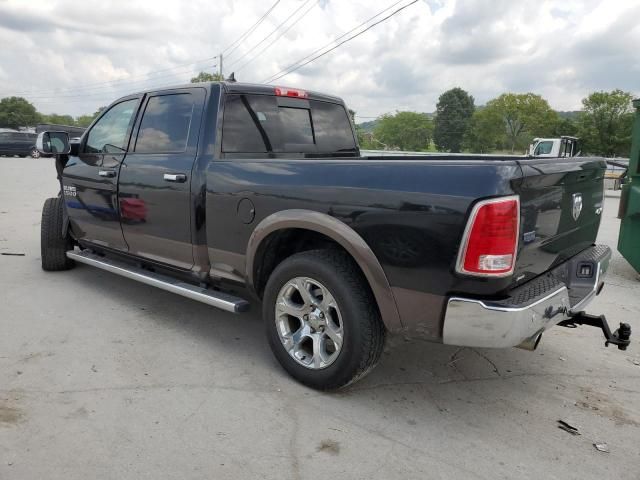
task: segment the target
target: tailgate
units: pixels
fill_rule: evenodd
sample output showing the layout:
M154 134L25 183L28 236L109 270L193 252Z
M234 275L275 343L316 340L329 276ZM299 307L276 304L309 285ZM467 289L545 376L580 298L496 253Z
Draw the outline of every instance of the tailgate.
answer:
M542 159L537 158L519 161L523 171L523 179L513 188L520 195L521 207L521 231L518 257L513 279L517 283L521 283L543 273L595 243L603 207L605 161L599 158L579 157L566 158Z

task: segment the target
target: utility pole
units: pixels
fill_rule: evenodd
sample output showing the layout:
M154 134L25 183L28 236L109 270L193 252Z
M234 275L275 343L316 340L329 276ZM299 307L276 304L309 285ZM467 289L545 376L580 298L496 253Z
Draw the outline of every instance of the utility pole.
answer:
M223 55L224 54L220 53L219 58L219 73L221 80L224 80L223 71Z

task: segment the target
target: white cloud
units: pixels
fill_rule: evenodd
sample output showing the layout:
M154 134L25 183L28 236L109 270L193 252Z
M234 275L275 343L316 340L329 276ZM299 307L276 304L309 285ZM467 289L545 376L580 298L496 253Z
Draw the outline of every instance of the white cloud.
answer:
M543 1L421 0L394 17L303 68L279 80L279 84L298 86L342 96L361 116L373 116L398 109L433 111L439 94L455 85L467 89L481 104L505 91L532 91L544 95L555 109L579 109L581 99L592 90L620 88L636 92L640 63L635 46L640 43L640 28L635 20L640 12L637 2L594 0ZM25 94L43 112L86 114L124 94L154 86L188 82L199 70L214 70L214 57L258 19L273 3L255 0L129 1L65 0L0 0L0 95ZM260 82L392 4L393 0L321 0L301 21L236 75L240 81ZM252 57L239 58L289 16L305 0L281 0L267 19L223 62L233 70ZM195 65L189 63L207 59Z

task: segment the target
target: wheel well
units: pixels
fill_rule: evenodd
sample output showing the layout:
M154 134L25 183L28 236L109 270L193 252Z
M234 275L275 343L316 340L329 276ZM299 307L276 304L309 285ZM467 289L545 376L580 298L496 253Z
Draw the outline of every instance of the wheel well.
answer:
M292 255L300 252L319 249L332 249L342 251L351 259L362 275L363 280L368 284L364 275L358 264L342 245L324 234L311 230L295 228L289 228L273 232L262 241L255 255L253 268L254 288L257 295L261 298L270 275L281 262Z

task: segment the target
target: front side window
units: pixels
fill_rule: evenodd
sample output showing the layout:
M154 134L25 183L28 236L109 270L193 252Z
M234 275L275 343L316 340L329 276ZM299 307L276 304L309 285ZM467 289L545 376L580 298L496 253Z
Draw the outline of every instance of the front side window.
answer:
M193 96L187 93L151 97L148 102L141 122L135 148L135 153L171 153L184 152L186 149L194 106Z
M138 100L132 99L120 103L114 106L101 117L91 130L88 135L85 149L87 153L122 153L126 151L128 138L127 134L132 121Z

